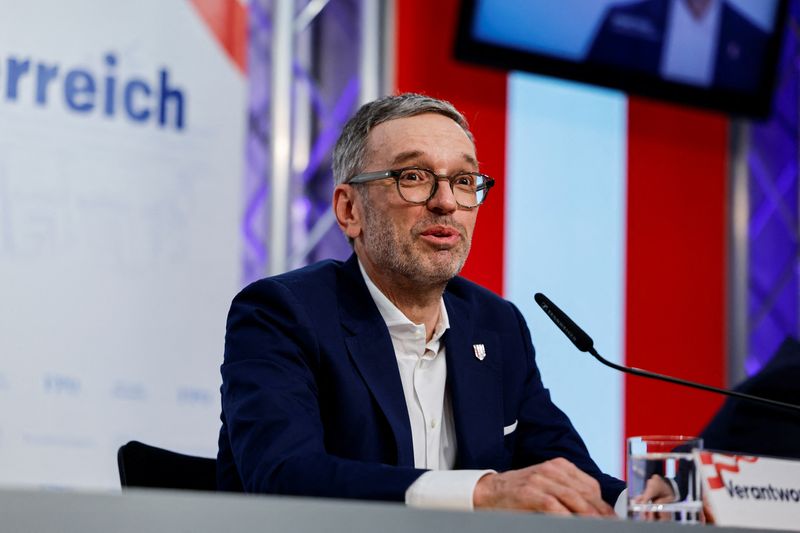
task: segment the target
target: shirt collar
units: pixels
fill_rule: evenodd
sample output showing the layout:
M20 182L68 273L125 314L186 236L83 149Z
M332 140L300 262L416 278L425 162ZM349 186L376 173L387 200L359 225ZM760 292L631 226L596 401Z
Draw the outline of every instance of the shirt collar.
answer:
M383 319L390 331L390 333L408 326L417 326L396 307L380 290L369 277L359 258L358 263L362 275L369 291ZM431 342L437 341L450 326L449 319L443 298L440 297L440 308L439 319L435 327Z

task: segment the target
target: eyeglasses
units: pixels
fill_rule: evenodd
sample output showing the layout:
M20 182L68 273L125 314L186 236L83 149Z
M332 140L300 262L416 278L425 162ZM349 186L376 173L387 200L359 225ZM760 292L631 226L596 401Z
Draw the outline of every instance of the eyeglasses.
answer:
M456 203L462 208L475 208L484 202L490 189L495 183L494 179L484 174L472 172L463 172L450 176L439 175L428 169L413 167L400 168L402 169L370 172L357 175L346 182L350 184L361 184L373 181L392 178L395 180L398 192L405 201L417 205L425 204L437 193L439 180L448 180Z

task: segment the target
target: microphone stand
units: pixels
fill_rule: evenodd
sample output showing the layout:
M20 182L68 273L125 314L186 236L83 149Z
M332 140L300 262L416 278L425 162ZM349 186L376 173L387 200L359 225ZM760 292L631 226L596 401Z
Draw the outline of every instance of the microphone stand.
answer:
M674 377L647 371L633 367L628 367L617 364L607 360L600 355L592 346L588 351L591 355L601 363L616 370L641 377L660 380L675 384L743 399L760 403L776 407L790 409L796 412L800 411L800 406L766 398L751 395L733 390L719 388Z
M795 413L800 412L800 406L766 398L756 396L728 389L724 389L631 367L620 365L607 360L600 355L593 346L593 340L559 308L542 293L536 293L534 299L548 316L579 350L590 354L602 364L618 371L645 378L654 379L701 390L725 395L784 409L789 409Z

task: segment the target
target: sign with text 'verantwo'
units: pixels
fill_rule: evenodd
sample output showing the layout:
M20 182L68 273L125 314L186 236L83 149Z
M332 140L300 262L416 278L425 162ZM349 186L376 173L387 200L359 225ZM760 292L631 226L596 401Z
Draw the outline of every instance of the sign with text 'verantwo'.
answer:
M717 525L795 530L800 530L800 462L786 459L738 455L699 450L694 452L696 464L702 480L705 501Z

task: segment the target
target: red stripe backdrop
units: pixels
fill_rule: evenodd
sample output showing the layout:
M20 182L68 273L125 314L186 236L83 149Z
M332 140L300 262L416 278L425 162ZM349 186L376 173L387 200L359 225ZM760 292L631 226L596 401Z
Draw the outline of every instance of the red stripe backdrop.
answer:
M629 97L627 265L626 310L626 352L628 365L718 386L725 384L725 305L727 120L722 116ZM634 377L626 377L626 435L658 434L697 434L720 405L722 400L710 394Z

